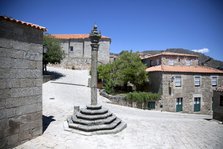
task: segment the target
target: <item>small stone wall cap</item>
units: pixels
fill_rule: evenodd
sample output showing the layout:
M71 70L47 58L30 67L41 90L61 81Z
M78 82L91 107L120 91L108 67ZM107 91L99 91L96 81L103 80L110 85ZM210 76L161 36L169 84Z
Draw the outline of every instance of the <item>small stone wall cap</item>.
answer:
M221 92L223 92L223 86L219 86L221 87L217 87L216 90L216 91Z
M4 20L16 23L28 26L34 28L44 31L48 31L47 30L45 27L37 25L32 23L26 22L19 20L9 17L5 16L0 16L0 20Z

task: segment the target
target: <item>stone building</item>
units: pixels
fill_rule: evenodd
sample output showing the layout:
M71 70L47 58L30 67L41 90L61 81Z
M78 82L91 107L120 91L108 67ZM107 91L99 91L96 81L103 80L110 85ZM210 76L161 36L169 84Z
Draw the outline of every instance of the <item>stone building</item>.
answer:
M61 63L62 67L76 69L90 69L91 57L91 43L89 38L89 34L52 34L52 36L60 40L62 49L64 50L65 54L66 55L64 60ZM99 64L105 64L109 63L109 59L110 51L109 53L110 48L111 40L109 37L103 36L101 37L99 45L100 43L98 54L98 60Z
M109 61L111 63L115 61L117 61L115 60L119 57L118 56L114 54L110 54Z
M156 108L159 109L159 104L162 105L162 109L166 111L194 113L198 113L209 114L212 112L212 103L213 91L219 84L223 79L223 71L222 71L208 67L200 66L198 64L198 58L196 55L165 52L155 55L149 56L145 59L141 60L149 67L145 70L149 73L150 81L150 91L162 94L160 101L157 104Z
M213 98L213 118L217 120L223 121L223 86L220 86L222 87L218 87L215 91L214 89Z
M10 148L22 143L30 139L42 134L42 54L43 48L42 44L43 40L43 32L46 31L46 28L37 25L6 17L0 16L0 148Z

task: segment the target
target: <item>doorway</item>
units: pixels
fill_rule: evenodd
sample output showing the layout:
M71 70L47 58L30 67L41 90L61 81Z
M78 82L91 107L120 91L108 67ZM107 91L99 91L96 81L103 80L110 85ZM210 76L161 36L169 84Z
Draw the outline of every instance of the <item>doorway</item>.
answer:
M148 102L148 109L150 110L155 109L155 101L152 101Z
M195 97L194 100L194 112L200 112L200 108L201 104L200 105L201 98L199 97Z
M176 101L176 112L179 112L183 110L183 98L177 98Z

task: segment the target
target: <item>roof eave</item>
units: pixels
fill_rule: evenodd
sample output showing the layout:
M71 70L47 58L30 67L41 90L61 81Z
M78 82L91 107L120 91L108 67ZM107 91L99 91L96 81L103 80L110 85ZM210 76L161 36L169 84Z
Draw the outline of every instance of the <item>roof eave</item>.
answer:
M26 22L12 18L4 16L0 16L0 19L4 19L3 20L11 22L16 23L23 25L29 26L29 27L44 31L47 31L47 28L39 25L27 22Z

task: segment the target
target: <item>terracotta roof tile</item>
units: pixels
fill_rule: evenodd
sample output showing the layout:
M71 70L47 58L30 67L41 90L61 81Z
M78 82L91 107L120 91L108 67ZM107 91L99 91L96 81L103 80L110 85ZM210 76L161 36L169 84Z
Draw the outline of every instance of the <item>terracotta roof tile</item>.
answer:
M52 36L58 39L85 39L89 38L89 34L51 34ZM103 36L102 35L102 39L111 39L109 37Z
M141 53L139 55L140 59L146 59L151 56L151 54L147 54Z
M161 65L156 65L158 66L155 66L147 68L146 69L147 72L162 72L163 70Z
M45 27L41 26L31 23L22 21L12 18L11 18L4 16L0 16L0 20L1 19L12 22L24 25L34 28L44 31L48 31L47 30Z
M168 52L164 52L157 54L146 57L145 59L159 56L179 56L192 57L199 57L197 55L187 54L180 53Z
M110 55L110 58L118 58L118 56L116 55Z
M145 70L148 72L181 72L198 73L206 73L219 74L223 74L223 71L216 69L208 67L200 66L173 66L163 65L160 65L156 66L150 67Z

